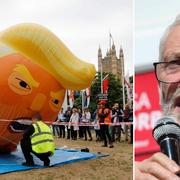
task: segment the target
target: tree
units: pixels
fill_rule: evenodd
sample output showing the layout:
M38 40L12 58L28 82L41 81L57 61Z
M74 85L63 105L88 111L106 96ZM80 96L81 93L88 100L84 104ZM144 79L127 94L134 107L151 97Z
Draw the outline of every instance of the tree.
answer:
M121 82L111 73L107 73L110 74L109 75L109 80L108 97L108 102L111 107L115 102L119 103L122 108L123 99L122 98L122 89ZM91 86L91 95L90 108L93 112L95 110L99 101L98 96L101 92L101 76L99 71ZM108 74L103 72L103 77L104 77Z
M109 75L109 81L108 98L108 102L111 107L115 102L119 103L121 108L123 108L123 99L122 86L120 80L116 78L116 76L111 73L108 73ZM98 94L102 93L101 92L101 76L99 71L96 76L96 77L92 83L91 88L91 98L89 107L92 113L93 112L94 112L97 107L98 101L99 103ZM76 96L75 99L75 106L81 109L82 105L82 98L79 92L79 96ZM125 91L126 103L127 101L127 91L125 87ZM130 83L133 83L133 76L131 76L130 79ZM108 74L107 73L103 73L103 77L104 77Z
M108 74L109 74L109 80L108 97L108 102L111 107L114 103L119 103L121 108L123 108L123 99L122 86L120 80L116 78L116 76L111 73L107 73L103 73L103 77L104 77ZM98 102L99 102L98 94L101 94L101 76L100 72L98 72L95 78L92 83L91 88L91 98L89 107L91 111L92 112L94 112L96 110ZM74 105L77 107L81 109L82 105L81 103L82 103L81 95L77 96L79 97L75 97L75 101ZM126 95L126 92L125 93Z

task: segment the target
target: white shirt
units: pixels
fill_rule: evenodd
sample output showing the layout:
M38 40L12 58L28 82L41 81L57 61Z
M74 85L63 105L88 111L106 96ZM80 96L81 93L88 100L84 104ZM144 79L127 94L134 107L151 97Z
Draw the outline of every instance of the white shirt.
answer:
M79 124L78 126L79 120L79 115L76 111L74 114L73 112L70 118L69 124L70 126L70 123L74 123L72 125L74 128L74 130L79 130Z
M89 123L91 119L91 113L89 112L85 112L84 114L83 112L83 117L82 122L84 122Z

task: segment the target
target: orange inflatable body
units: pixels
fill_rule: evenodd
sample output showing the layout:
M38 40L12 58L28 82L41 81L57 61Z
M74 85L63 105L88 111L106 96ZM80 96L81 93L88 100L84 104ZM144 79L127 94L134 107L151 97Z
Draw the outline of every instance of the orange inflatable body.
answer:
M38 43L34 37L39 36L36 38L47 38L47 32L52 36L52 34L40 26L31 24L16 26L5 32L0 35L0 152L10 152L16 149L16 147L22 137L23 133L22 131L16 131L13 126L13 122L17 121L23 124L30 123L32 117L36 112L40 113L44 121L53 121L55 120L63 102L66 88L73 89L81 89L89 86L95 74L95 68L91 65L75 59L62 43L58 44L58 38L54 39L54 34L50 44L49 42L43 42L37 39ZM53 41L55 41L55 47L52 48ZM24 25L27 35L25 37ZM22 31L20 38L18 33ZM69 52L70 56L67 56Z
M39 112L45 121L51 121L55 120L58 112L63 102L65 89L49 74L37 65L32 63L22 56L17 54L6 56L0 59L0 87L1 91L0 96L0 118L5 120L22 119L30 119L35 112ZM0 147L5 144L5 150L12 150L15 148L21 137L21 134L14 132L15 134L13 136L13 132L10 127L11 121L3 121L4 126L0 121L0 136L1 134L0 143ZM28 75L20 73L23 71L27 71ZM12 147L11 142L14 142ZM32 85L32 80L34 82ZM52 96L55 95L57 94L57 96Z

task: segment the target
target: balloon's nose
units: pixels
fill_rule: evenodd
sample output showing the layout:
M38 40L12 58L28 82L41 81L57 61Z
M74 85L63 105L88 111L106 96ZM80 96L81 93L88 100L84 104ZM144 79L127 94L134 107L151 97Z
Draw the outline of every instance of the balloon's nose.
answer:
M44 94L40 93L38 93L35 97L30 107L31 110L36 111L40 111L44 104L46 100L46 96Z

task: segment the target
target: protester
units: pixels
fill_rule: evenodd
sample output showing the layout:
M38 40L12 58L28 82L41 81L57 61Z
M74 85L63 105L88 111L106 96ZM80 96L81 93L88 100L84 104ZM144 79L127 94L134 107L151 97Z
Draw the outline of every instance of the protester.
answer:
M56 136L57 135L58 137L60 133L59 132L58 118L58 116L55 121L54 121L52 125L53 135Z
M111 139L111 137L109 133L109 126L111 119L110 114L110 110L107 103L104 101L100 101L99 104L100 106L98 111L98 115L100 126L100 128L103 140L104 140L104 144L103 147L107 147L107 138L109 143L109 148L112 148L113 146ZM106 108L105 106L106 104Z
M102 139L100 128L100 126L98 116L99 105L97 105L97 108L93 114L94 125L94 129L96 134L96 141L101 141Z
M112 110L111 123L114 124L110 127L111 131L111 136L113 143L115 140L116 139L120 142L121 138L121 125L117 123L123 122L122 121L123 111L119 108L119 104L117 103L116 102L112 108ZM115 135L117 135L117 139L116 137L115 139Z
M130 110L129 104L127 104L125 105L124 116L124 122L129 122L129 118ZM124 126L125 128L125 141L128 141L128 136L129 132L128 134L129 126L130 125L126 125Z
M129 114L129 118L128 119L130 123L131 121L132 124L130 126L130 144L133 144L133 111L132 109Z
M101 141L102 139L100 128L99 120L97 119L95 119L94 122L94 128L96 135L96 141Z
M82 123L82 110L80 109L78 109L79 115L79 137L80 139L84 137L83 130L83 126L81 125Z
M180 88L179 84L180 78L179 74L180 72L180 62L179 58L180 50L180 15L178 15L174 23L170 25L162 38L160 44L160 48L159 61L161 62L154 63L155 69L156 77L159 83L161 98L161 103L163 110L164 114L172 116L176 119L176 122L180 124L180 115L179 110L180 98ZM158 152L149 158L141 162L136 162L135 171L135 180L154 179L162 179L176 180L180 179L176 174L180 171L180 166L175 163L175 161L169 159L164 153ZM178 153L180 150L177 149Z
M82 124L83 122L85 126L83 126L83 133L86 141L87 139L87 131L89 136L89 141L92 141L92 137L91 133L90 128L88 125L90 124L91 117L91 113L90 113L88 108L86 107L85 106L84 111L82 117Z
M73 107L72 112L72 114L70 118L69 124L71 131L71 139L73 140L77 140L77 132L79 129L79 113L77 108L75 107Z
M59 129L59 135L60 139L61 137L65 138L65 125L63 123L65 122L65 118L63 110L63 109L62 107L58 115Z
M37 114L33 116L32 121L32 125L26 130L20 143L23 154L26 160L22 165L27 166L34 166L34 162L31 153L35 154L38 158L44 162L44 166L49 166L51 160L48 158L54 154L55 146L53 136L50 127L48 126L44 123L43 122L41 117L40 114Z
M70 107L68 106L66 111L64 115L65 119L65 121L67 124L70 120L71 115L72 113ZM71 134L70 130L71 132L70 127L69 125L66 126L67 132L67 139L70 139Z

